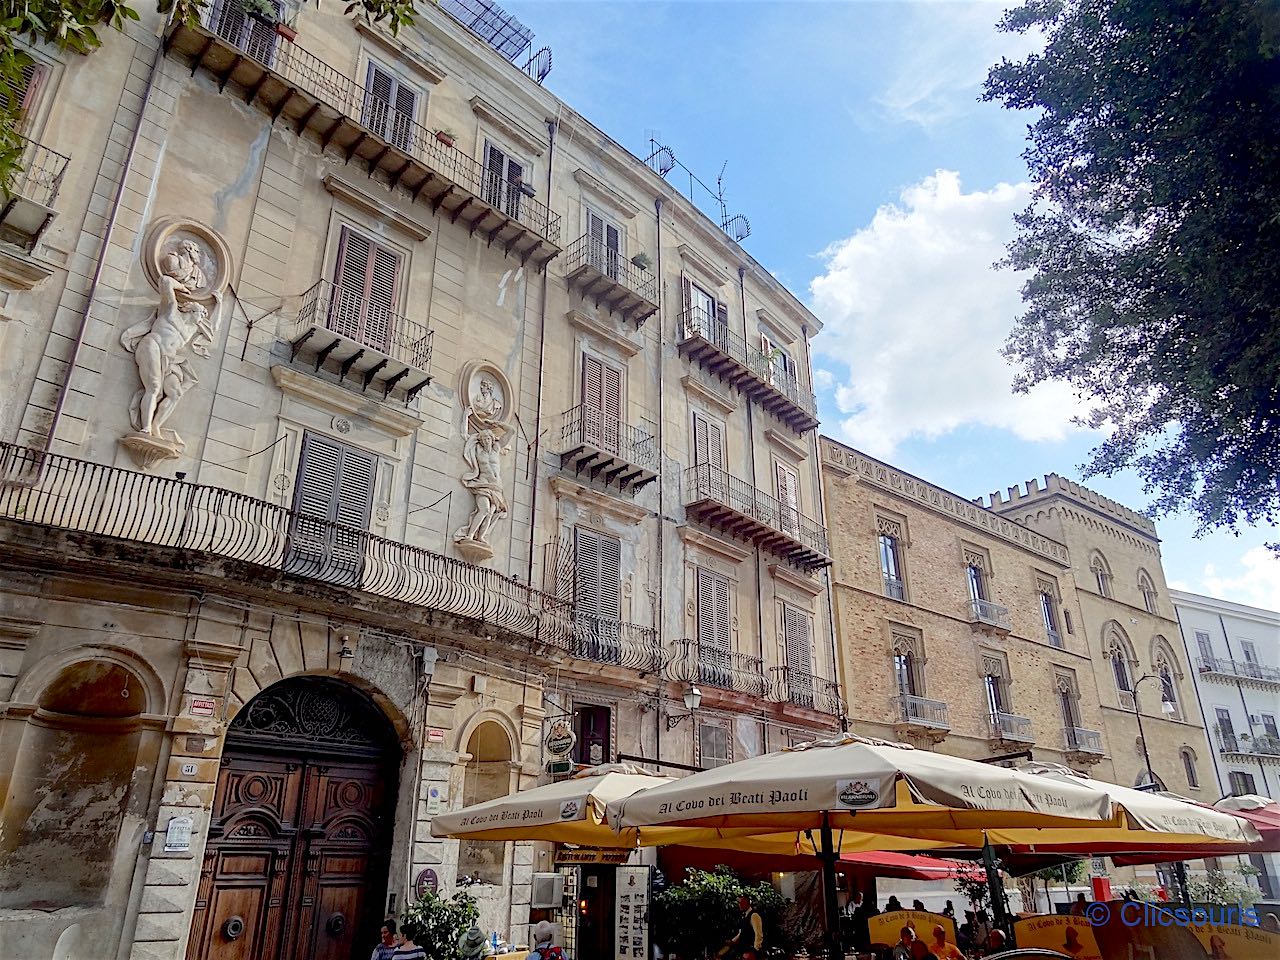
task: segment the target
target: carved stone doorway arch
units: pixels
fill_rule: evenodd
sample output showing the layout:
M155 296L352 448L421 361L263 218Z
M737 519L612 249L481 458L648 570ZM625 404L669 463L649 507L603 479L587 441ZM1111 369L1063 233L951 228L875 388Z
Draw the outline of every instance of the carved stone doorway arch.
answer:
M228 732L216 792L186 960L348 960L366 957L383 917L401 750L391 722L365 694L347 683L329 677L295 677L265 688L237 714Z

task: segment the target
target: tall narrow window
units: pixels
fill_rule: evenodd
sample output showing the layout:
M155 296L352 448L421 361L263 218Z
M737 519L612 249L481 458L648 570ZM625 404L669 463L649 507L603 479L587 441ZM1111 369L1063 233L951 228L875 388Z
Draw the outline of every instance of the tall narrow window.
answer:
M693 461L696 468L694 475L698 495L712 498L722 503L729 503L729 478L725 468L726 453L723 429L720 424L696 412L693 415Z
M883 586L885 596L898 600L905 600L905 579L903 574L901 548L902 524L885 517L877 517L878 547Z
M485 173L484 200L500 211L515 219L519 219L520 213L521 191L526 165L509 155L501 148L490 142L485 143Z
M895 679L899 697L913 697L922 696L924 692L922 672L920 667L918 642L916 638L905 634L894 634L893 639L893 651Z
M296 481L286 565L288 572L358 586L363 565L374 482L376 461L373 455L317 434L305 433Z
M584 528L575 528L575 630L578 656L595 662L616 663L620 656L621 583L621 542L618 538Z
M395 331L395 317L401 261L399 253L344 225L341 232L334 277L334 289L329 310L328 325L330 330L368 347L385 352L391 349Z
M793 392L797 379L795 362L784 348L775 342L769 334L762 330L760 334L760 349L766 361L769 381L774 386L785 392Z
M37 101L41 87L48 70L46 66L33 61L24 65L20 70L18 83L5 83L0 80L0 108L6 101L22 119L30 115Z
M1074 683L1064 677L1060 677L1058 681L1058 696L1061 715L1064 727L1071 729L1079 727L1078 699Z
M579 764L595 766L611 762L611 710L608 706L588 705L576 705L574 712L574 731L577 737L574 748L574 761Z
M683 337L699 336L713 344L724 353L730 352L731 338L728 326L728 305L718 301L714 294L683 276L681 281L684 305Z
M1257 791L1253 775L1245 772L1231 771L1229 775L1230 794L1234 796L1256 795Z
M969 593L971 600L979 602L988 600L983 567L978 562L970 561L966 568Z
M1219 745L1222 750L1229 752L1238 752L1237 738L1234 731L1234 725L1229 710L1219 707L1214 709Z
M1244 666L1246 675L1258 679L1261 675L1261 670L1256 650L1256 646L1254 642L1250 640L1243 640L1241 644L1242 654L1244 658Z
M811 708L814 704L814 681L812 667L813 636L812 617L791 604L783 603L781 616L783 631L785 663L789 701L793 703Z
M1094 578L1098 594L1108 598L1112 597L1112 579L1110 570L1104 558L1096 552L1090 561L1090 568Z
M1194 755L1190 749L1184 748L1181 752L1181 756L1188 787L1195 789L1199 787L1198 773L1196 767L1195 759Z
M413 134L416 124L418 92L398 78L394 73L377 63L370 61L367 72L362 119L363 124L376 135L402 150L408 151L413 143Z
M779 503L779 521L780 529L794 538L799 539L801 534L799 487L799 476L797 471L779 462L775 462L775 486L777 499Z
M709 769L726 765L732 762L731 743L728 729L723 725L711 723L698 723L699 760L702 768Z
M623 387L623 371L595 357L584 354L582 367L581 408L582 439L614 455L621 455Z
M1266 735L1274 740L1280 738L1280 729L1278 729L1276 719L1273 714L1263 713L1259 716Z
M601 273L610 278L616 280L619 274L619 261L623 255L622 232L618 226L592 211L587 210L588 241L587 258L589 264Z
M1113 677L1117 691L1132 698L1132 683L1128 661L1122 647L1117 644L1112 647L1109 656L1113 672Z
M1143 599L1144 606L1147 612L1154 614L1158 613L1157 606L1157 594L1153 583L1149 575L1144 571L1140 570L1138 576L1138 586Z
M1051 584L1045 581L1039 581L1039 595L1042 617L1048 641L1052 646L1062 647L1062 640L1058 624L1058 602L1056 588Z
M1204 631L1195 631L1195 636L1202 667L1212 668L1214 665L1214 660L1211 641L1209 633Z
M697 636L699 651L699 676L704 683L723 688L732 688L730 585L728 578L699 567L697 574Z
M993 718L998 718L1000 714L1007 712L1005 705L1005 696L1003 690L1003 678L996 674L988 673L984 678L984 682L989 712Z

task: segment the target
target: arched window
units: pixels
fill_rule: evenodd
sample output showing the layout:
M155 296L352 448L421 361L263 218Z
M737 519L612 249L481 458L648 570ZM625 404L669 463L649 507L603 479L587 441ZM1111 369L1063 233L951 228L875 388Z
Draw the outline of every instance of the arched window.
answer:
M1200 787L1196 765L1196 759L1193 751L1188 747L1184 747L1180 752L1188 787L1195 789Z
M1095 551L1090 560L1090 570L1093 575L1099 595L1109 598L1113 596L1112 585L1112 575L1108 564L1100 552Z
M1157 603L1157 594L1152 580L1145 570L1139 570L1138 575L1138 586L1139 590L1142 595L1145 608L1150 613L1155 614L1158 612Z
M1177 718L1181 716L1181 710L1178 686L1181 671L1178 666L1178 662L1167 640L1159 635L1153 639L1152 650L1155 673L1160 678L1161 700L1161 709L1165 715Z
M1112 667L1113 679L1122 708L1133 709L1134 705L1132 665L1137 662L1126 636L1113 620L1104 634L1106 638L1104 652Z

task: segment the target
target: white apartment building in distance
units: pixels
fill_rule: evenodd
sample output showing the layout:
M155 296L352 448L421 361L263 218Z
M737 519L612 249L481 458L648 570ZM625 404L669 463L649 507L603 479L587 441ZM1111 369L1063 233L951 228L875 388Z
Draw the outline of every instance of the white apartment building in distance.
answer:
M1280 667L1280 613L1176 590L1170 591L1193 669L1192 674L1207 730L1211 731L1212 760L1222 794L1276 796L1280 788ZM1280 854L1251 855L1251 865L1260 871L1256 880L1266 900L1280 899Z

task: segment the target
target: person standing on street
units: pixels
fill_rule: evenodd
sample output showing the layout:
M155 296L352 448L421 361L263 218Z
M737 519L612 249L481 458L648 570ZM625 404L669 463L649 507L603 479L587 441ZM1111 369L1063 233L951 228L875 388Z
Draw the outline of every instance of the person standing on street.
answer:
M423 931L419 923L411 919L406 919L401 923L399 931L396 935L396 946L391 955L391 960L427 960L425 950L415 942L416 938L422 935Z
M397 925L395 919L386 919L382 925L380 931L380 941L374 948L370 960L391 960L396 946L396 937Z

